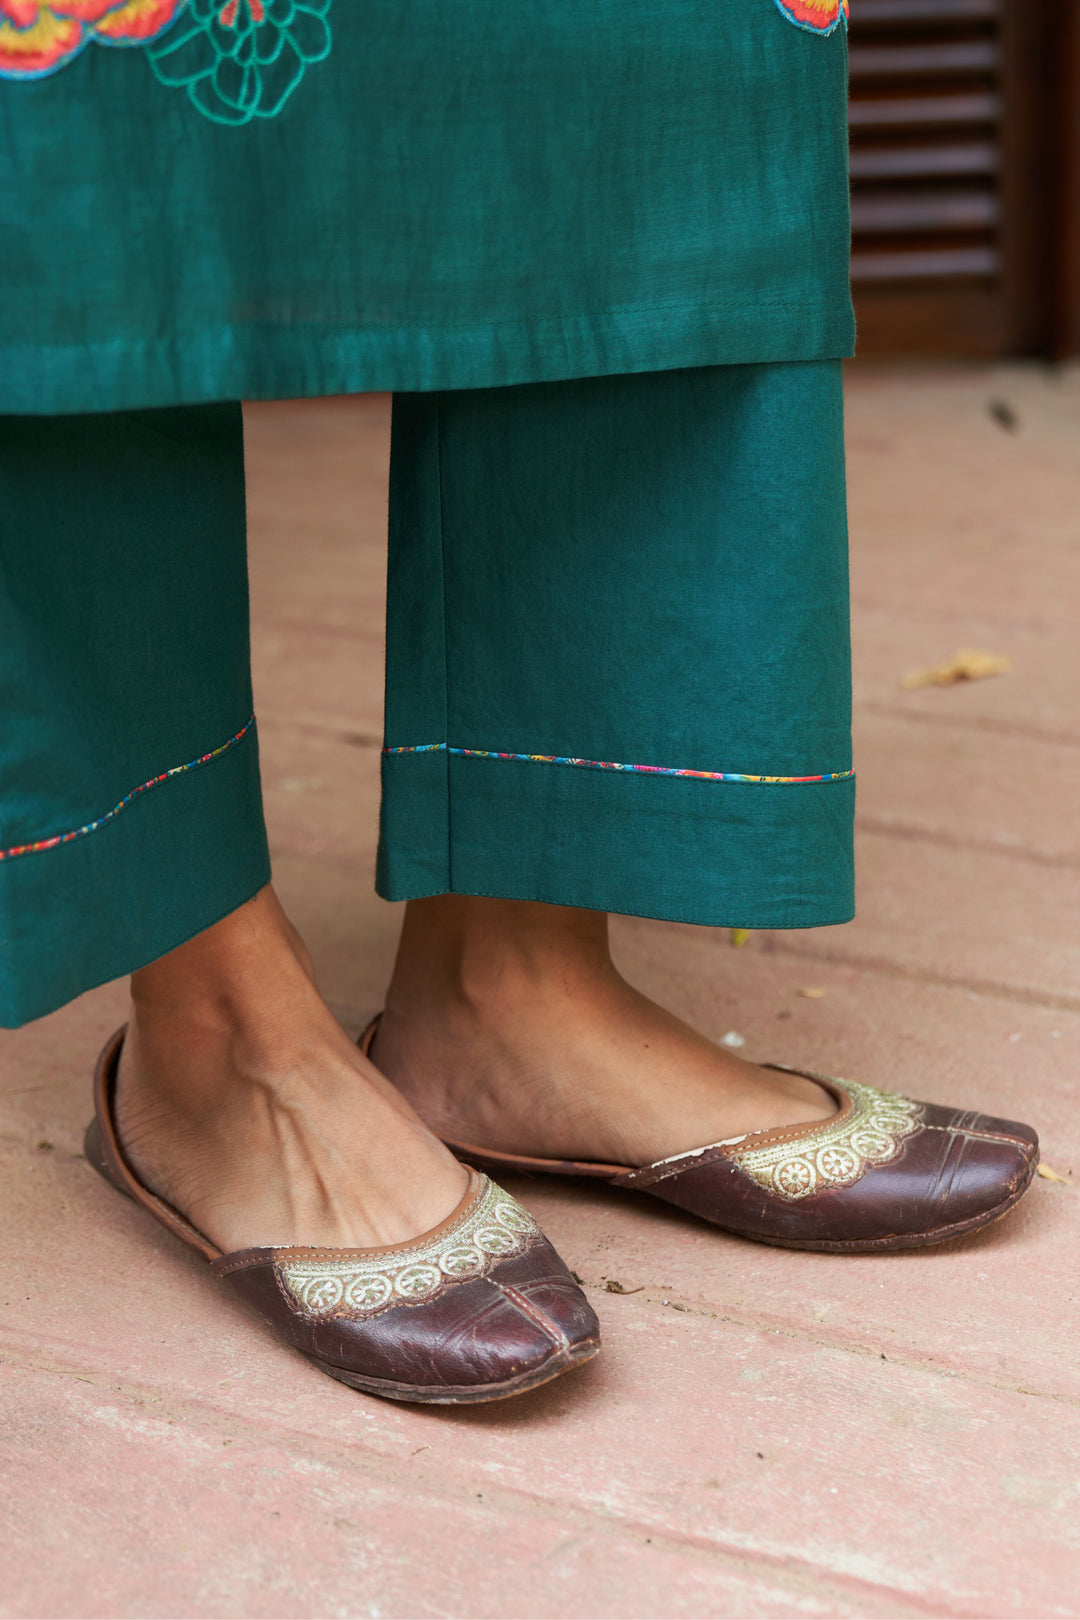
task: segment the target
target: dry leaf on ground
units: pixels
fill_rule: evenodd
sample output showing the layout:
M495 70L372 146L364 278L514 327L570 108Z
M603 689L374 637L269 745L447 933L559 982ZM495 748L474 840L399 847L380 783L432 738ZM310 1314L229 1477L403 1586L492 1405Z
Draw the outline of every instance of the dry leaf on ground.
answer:
M1007 672L1013 667L1010 657L972 648L959 649L951 658L925 669L913 671L903 677L901 685L909 691L933 685L945 686L967 681L983 679Z
M1068 1182L1070 1178L1057 1172L1045 1163L1040 1163L1037 1168L1039 1176L1049 1180L1063 1183Z

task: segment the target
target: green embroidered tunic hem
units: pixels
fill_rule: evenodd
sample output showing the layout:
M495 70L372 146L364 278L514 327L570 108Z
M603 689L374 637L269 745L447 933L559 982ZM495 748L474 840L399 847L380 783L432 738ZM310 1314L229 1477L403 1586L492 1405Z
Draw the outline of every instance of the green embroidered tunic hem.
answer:
M0 0L4 183L0 190L0 413L76 413L220 400L395 390L463 389L695 366L838 358L852 352L846 171L846 43L835 0L469 0L225 0Z

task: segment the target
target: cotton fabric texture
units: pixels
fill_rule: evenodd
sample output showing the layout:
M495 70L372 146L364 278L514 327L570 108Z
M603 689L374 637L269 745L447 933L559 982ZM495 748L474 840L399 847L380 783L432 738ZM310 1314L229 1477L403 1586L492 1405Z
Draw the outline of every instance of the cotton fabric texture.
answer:
M389 900L450 892L496 895L701 923L799 929L848 920L853 911L850 653L840 364L828 362L692 370L499 390L395 397L392 445L386 713L379 889Z
M163 773L213 752L239 732L253 713L249 666L242 423L238 404L145 412L0 420L0 1025L17 1025L50 1011L85 990L156 958L240 905L269 880L270 868L262 822L256 728L208 763L157 781Z
M836 7L751 0L357 0L235 0L152 7L171 24L152 44L107 35L111 14L45 77L0 78L0 241L0 412L65 413L371 390L442 391L696 366L837 358L851 352L853 331L847 283L846 43ZM242 33L268 60L240 70Z
M384 796L378 886L391 899L445 892L494 894L707 923L784 928L844 921L852 912L850 709L840 365L824 362L694 370L396 398L393 424ZM269 880L249 677L242 434L235 404L0 421L0 1024L17 1025L166 952L242 904ZM741 781L740 776L825 780Z

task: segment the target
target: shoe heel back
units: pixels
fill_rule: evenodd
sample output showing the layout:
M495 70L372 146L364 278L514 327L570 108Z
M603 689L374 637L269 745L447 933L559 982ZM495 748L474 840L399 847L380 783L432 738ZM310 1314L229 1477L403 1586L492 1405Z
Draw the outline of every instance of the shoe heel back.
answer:
M115 1189L127 1197L131 1196L128 1190L118 1178L112 1173L104 1150L98 1121L95 1117L89 1124L84 1135L84 1153L87 1161L95 1171Z

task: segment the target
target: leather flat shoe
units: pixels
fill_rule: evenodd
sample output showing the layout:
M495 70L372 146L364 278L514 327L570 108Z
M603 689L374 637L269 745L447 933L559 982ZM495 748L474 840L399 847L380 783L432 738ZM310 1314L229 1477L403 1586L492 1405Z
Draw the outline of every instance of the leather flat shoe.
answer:
M495 1171L591 1178L661 1199L742 1237L789 1248L852 1253L924 1247L977 1230L1001 1218L1020 1200L1035 1174L1039 1158L1037 1133L1024 1124L912 1100L864 1085L782 1065L763 1065L814 1080L837 1100L837 1113L824 1120L733 1137L638 1167L512 1155L449 1139L444 1142L460 1160ZM360 1036L361 1049L369 1055L378 1026L378 1016Z
M106 1045L95 1072L95 1116L86 1133L86 1158L96 1170L210 1262L211 1269L293 1345L333 1378L365 1392L410 1402L461 1404L501 1399L541 1385L595 1356L600 1346L597 1320L583 1293L528 1211L487 1176L472 1169L469 1187L457 1209L433 1230L408 1243L376 1248L260 1247L224 1254L176 1210L143 1186L126 1156L116 1130L113 1103L116 1072L124 1035L122 1029Z

